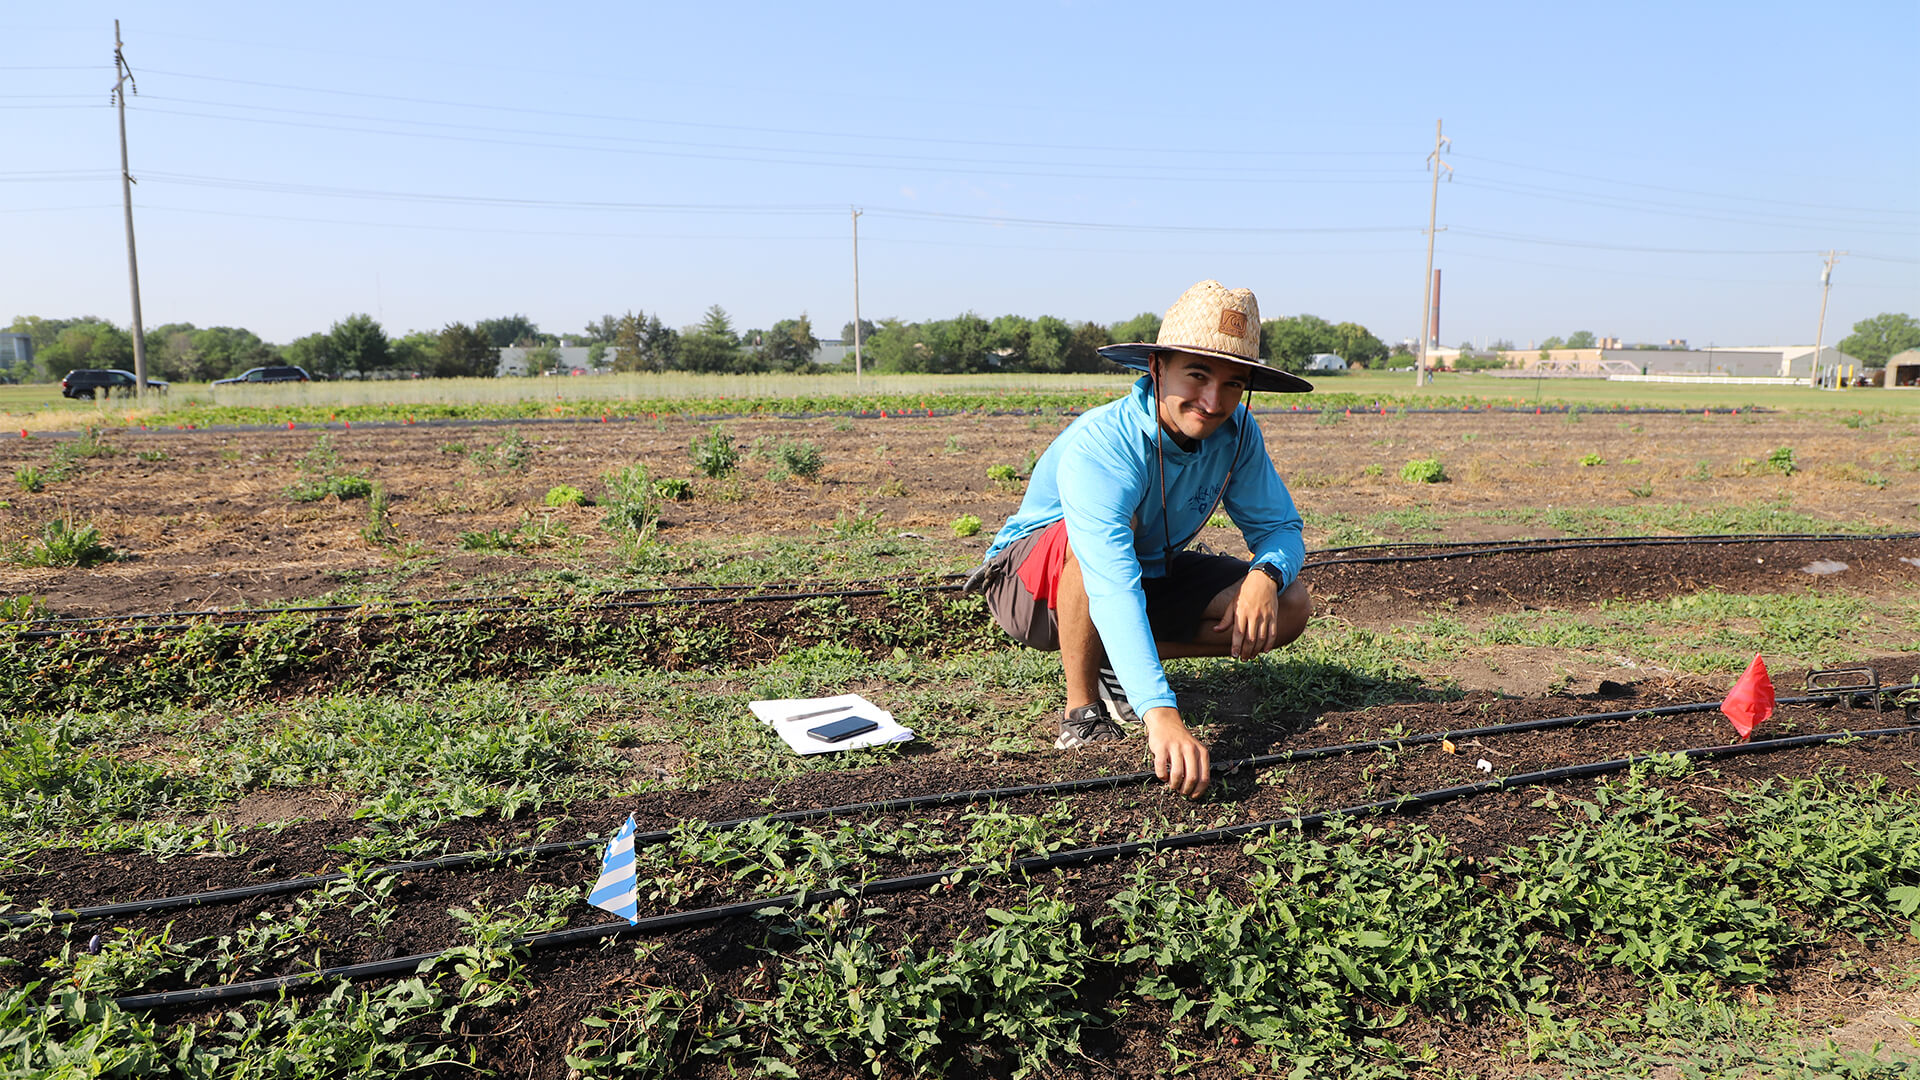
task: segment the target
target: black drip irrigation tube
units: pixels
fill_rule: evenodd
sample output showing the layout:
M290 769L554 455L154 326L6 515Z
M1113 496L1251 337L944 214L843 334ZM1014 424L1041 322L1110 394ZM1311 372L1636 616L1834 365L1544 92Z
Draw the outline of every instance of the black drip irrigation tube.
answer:
M1719 702L1697 702L1632 710L1579 714L1384 739L1306 748L1214 762L1211 771L1222 776L1273 766L1376 751L1395 751L1452 740L1518 734L1617 721L1705 712L1720 708ZM930 794L721 820L709 824L720 832L752 824L797 823L827 818L908 811L954 805L1069 794L1151 783L1159 778L1151 771L998 788ZM350 877L345 873L331 873L168 897L38 913L24 912L0 914L0 925L16 927L49 926L144 914L306 892ZM606 837L539 844L483 853L465 853L373 867L361 875L391 876L414 872L464 868L522 858L539 858L603 846ZM1838 705L1862 696L1874 698L1912 688L1904 686L1837 688L1831 693L1777 699L1776 705ZM664 843L673 837L673 828L636 832L632 838L636 848Z
M21 640L96 633L177 631L199 626L230 628L248 625L282 614L312 614L316 624L411 618L425 613L496 614L573 607L585 610L616 610L879 596L897 592L954 592L965 573L948 573L933 584L914 576L862 579L843 583L845 588L819 589L809 582L658 586L617 591L600 597L624 598L668 594L670 598L650 600L608 599L597 597L557 598L548 602L527 602L503 595L427 599L377 609L365 604L312 605L232 610L208 610L52 617L0 622L0 631L18 628ZM1752 544L1830 541L1884 542L1920 538L1920 531L1871 534L1819 533L1606 537L1486 542L1398 542L1337 547L1309 552L1302 571L1325 566L1419 562L1515 553L1540 553L1598 548ZM1358 551L1414 548L1419 552L1332 558L1323 557ZM196 619L217 621L159 623L168 620ZM671 596L688 593L716 593L711 596Z
M1732 535L1683 537L1652 537L1573 539L1558 541L1527 541L1429 552L1335 558L1307 562L1302 570L1322 566L1430 561L1510 553L1533 553L1600 548L1707 545L1714 546L1741 544L1846 540L1867 541L1893 541L1920 538L1920 531L1877 534L1806 534Z
M424 614L514 614L573 607L587 611L613 611L669 607L673 608L791 601L822 598L858 598L890 595L899 592L923 592L958 591L962 585L958 581L942 584L884 588L878 587L774 593L733 594L670 599L553 604L505 603L494 606L463 607L447 606L426 613L402 608L378 610L354 608L352 614L320 614L309 620L316 625L408 619ZM59 629L22 631L15 636L25 641L67 636L132 631L141 633L189 630L196 627L229 628L256 625L264 620L257 617L230 617L223 620L192 623L143 623L136 627L117 625L96 625ZM252 616L252 612L223 614Z
M131 623L155 620L236 617L254 619L286 614L331 614L360 612L387 615L412 615L450 610L457 613L471 610L473 605L504 605L528 599L518 596L497 594L477 596L441 597L395 602L377 610L372 603L284 606L264 608L214 609L128 613L124 614L53 616L0 623L0 629L67 626L102 623ZM900 575L889 577L863 578L831 583L811 582L688 584L644 587L568 597L551 597L551 606L595 607L603 600L664 594L705 593L798 592L826 583L852 588L923 584L924 575ZM941 578L963 578L965 573L949 573ZM841 595L836 592L807 595Z
M1920 728L1900 727L1801 736L1641 755L1520 774L1479 783L1443 788L1316 814L1229 826L1160 838L1077 849L1012 861L1007 873L1032 874L1227 841L1267 831L1315 829L1333 820L1401 813L1495 792L1622 772L1645 762L1676 757L1702 761L1803 748L1840 740L1914 735ZM847 889L823 890L670 913L633 921L617 920L516 938L514 945L532 952L641 933L713 923L761 912L793 909L840 899L857 899L963 883L985 875L983 867L964 867L877 880ZM111 1003L127 1011L173 1008L252 998L321 981L386 977L414 973L424 964L448 954L444 951L333 967L275 978L115 998Z

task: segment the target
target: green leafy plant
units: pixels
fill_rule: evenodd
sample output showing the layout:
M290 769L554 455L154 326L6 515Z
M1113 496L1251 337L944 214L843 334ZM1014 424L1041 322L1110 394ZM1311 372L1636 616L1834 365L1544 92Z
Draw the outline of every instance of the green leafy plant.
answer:
M1415 483L1440 483L1446 481L1447 477L1442 463L1436 458L1410 460L1403 465L1399 473L1400 478L1404 481Z
M390 510L390 498L384 485L374 484L368 493L368 515L360 534L367 543L375 547L397 549L401 540L400 535L392 520Z
M0 598L0 620L27 620L37 618L47 610L43 600L37 597L25 594Z
M23 491L30 493L36 493L42 491L46 485L47 479L45 472L36 466L30 465L22 465L14 471L14 479L17 486Z
M49 465L45 472L45 479L51 483L68 479L77 461L118 456L121 451L104 440L96 427L88 426L79 437L56 445L51 455Z
M458 543L460 548L467 551L511 551L514 547L512 531L507 530L486 529L482 530L465 531L460 534Z
M517 430L510 430L498 441L487 446L472 450L468 454L469 460L482 469L499 472L518 471L525 469L531 461L533 448Z
M980 518L972 514L963 514L953 520L950 524L951 529L956 537L966 538L976 535L981 531L982 523Z
M119 557L112 547L103 541L96 527L89 523L77 524L70 518L62 517L46 522L36 540L31 540L28 547L18 552L13 561L22 566L37 567L68 567L89 568Z
M1596 467L1605 465L1606 461L1602 455L1594 452L1585 453L1577 462L1582 468Z
M1796 470L1796 466L1793 447L1783 446L1770 451L1765 462L1770 471L1783 475L1792 475Z
M317 437L314 445L298 463L299 479L281 490L283 495L294 502L313 502L332 496L344 500L370 497L374 483L363 475L344 471L328 433L322 432Z
M810 441L791 441L781 440L771 454L779 472L806 480L814 479L823 468L824 460L817 446Z
M689 446L689 456L697 471L711 479L719 479L728 475L736 468L741 455L731 435L716 427L692 439Z
M684 478L662 478L654 482L654 492L659 498L669 501L684 501L692 497L692 482Z
M997 484L1005 484L1016 482L1019 478L1019 473L1013 466L1004 464L995 464L989 466L986 473L988 479Z
M842 540L876 536L881 533L881 522L884 512L879 510L868 514L864 502L850 513L843 510L837 514L832 529L835 536Z
M606 491L601 503L603 507L602 527L614 537L617 546L630 558L646 548L658 527L659 513L659 497L647 467L643 464L635 463L624 468L608 471L602 478Z
M569 485L561 484L550 488L544 497L544 505L555 508L588 506L592 504L592 499L579 489Z
M1379 463L1369 463L1360 470L1365 477L1375 478L1383 476L1384 472L1384 466Z

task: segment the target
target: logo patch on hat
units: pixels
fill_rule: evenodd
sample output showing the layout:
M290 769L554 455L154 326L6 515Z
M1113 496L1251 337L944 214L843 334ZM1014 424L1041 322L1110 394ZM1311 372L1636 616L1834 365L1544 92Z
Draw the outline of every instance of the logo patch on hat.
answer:
M1245 313L1234 309L1226 309L1221 312L1218 326L1219 332L1235 338L1246 337L1249 322Z

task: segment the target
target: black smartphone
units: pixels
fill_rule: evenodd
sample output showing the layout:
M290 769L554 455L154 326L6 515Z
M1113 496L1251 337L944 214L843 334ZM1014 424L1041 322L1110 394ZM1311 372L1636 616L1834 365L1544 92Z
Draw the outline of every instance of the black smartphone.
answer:
M840 742L860 734L875 730L879 725L877 720L856 715L842 718L808 729L807 733L811 738L828 743Z

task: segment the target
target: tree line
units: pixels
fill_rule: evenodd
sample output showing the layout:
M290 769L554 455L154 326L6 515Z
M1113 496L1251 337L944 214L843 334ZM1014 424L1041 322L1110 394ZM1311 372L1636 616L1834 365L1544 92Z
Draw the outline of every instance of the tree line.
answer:
M590 367L637 372L686 371L704 373L801 372L851 369L853 356L829 365L814 362L822 343L806 313L762 329L737 330L725 309L716 303L697 324L677 329L642 311L603 315L575 334L549 334L524 314L448 324L437 331L414 331L394 338L370 314L354 314L284 345L270 344L246 328L167 323L144 332L149 376L172 381L206 381L236 375L252 367L284 362L326 377L485 377L497 374L501 348L523 348L527 374L567 373L561 348L585 346ZM1003 315L990 320L970 312L948 319L911 322L891 318L860 323L861 351L868 369L879 372L968 373L990 371L1081 373L1114 370L1096 351L1110 343L1155 340L1162 319L1150 311L1110 326L1049 316ZM0 376L15 381L51 381L77 368L133 368L131 332L95 315L62 319L20 316L7 329L30 336L35 352L31 367L0 371ZM1305 314L1263 322L1259 355L1289 370L1304 370L1314 354L1332 353L1361 366L1379 364L1390 353L1366 327ZM852 345L855 327L846 323L838 343Z

